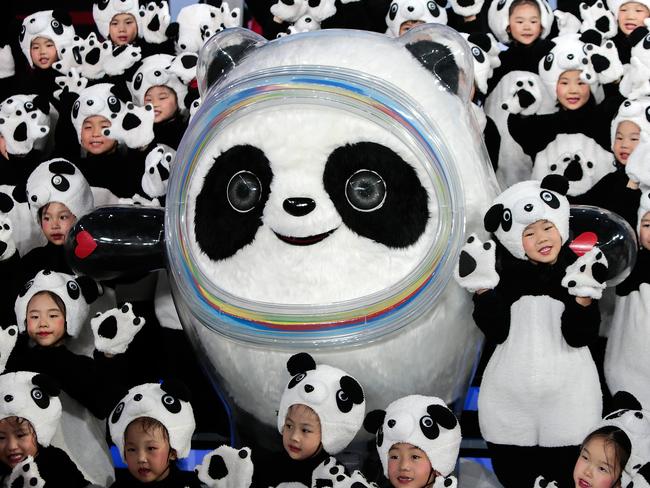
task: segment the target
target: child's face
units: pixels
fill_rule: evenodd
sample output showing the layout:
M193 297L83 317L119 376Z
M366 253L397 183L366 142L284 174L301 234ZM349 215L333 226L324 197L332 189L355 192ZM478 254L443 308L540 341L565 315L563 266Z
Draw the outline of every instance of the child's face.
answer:
M110 127L111 123L107 118L99 115L95 115L85 119L82 125L81 132L81 146L92 155L99 155L108 152L115 148L117 140L103 136L103 129Z
M42 37L36 37L31 42L30 53L31 59L35 67L42 69L50 68L58 59L58 55L56 47L54 43L51 39Z
M152 428L144 430L143 425L136 421L129 425L125 433L125 444L124 449L127 467L132 476L141 482L146 483L160 481L166 478L169 473L170 462L176 458L175 451L171 449L169 442L165 437L161 428Z
M576 110L582 107L588 102L590 95L590 90L589 85L580 79L581 70L570 70L562 73L558 80L556 88L556 93L558 101L566 110Z
M176 114L178 107L176 94L173 90L166 86L153 86L147 90L143 101L147 104L152 104L154 108L154 122L156 123L171 119Z
M630 121L622 121L618 126L616 130L615 139L613 147L614 154L616 158L621 164L625 165L630 155L639 143L640 137L640 129L638 125Z
M620 482L616 482L620 474L620 467L614 465L615 453L615 448L610 443L606 443L602 437L594 437L583 447L575 466L573 476L576 488L611 488L615 486L620 486Z
M425 22L421 20L408 20L410 21L403 22L400 26L399 35L401 36L408 31L416 26L424 24Z
M512 12L509 18L509 24L508 29L513 39L522 44L527 45L531 44L540 37L542 30L539 7L528 4L523 4L515 7Z
M113 17L109 25L109 39L116 45L123 45L131 43L136 39L137 33L137 25L136 20L133 15L125 13L118 14Z
M528 259L535 263L552 264L556 263L562 245L560 233L552 222L545 220L539 220L529 225L524 229L522 237L522 242L524 250Z
M650 212L647 212L642 216L640 226L640 234L639 238L641 246L647 250L650 250Z
M416 488L422 488L434 482L437 473L433 471L430 462L426 454L420 449L411 444L405 443L393 444L388 453L388 475L390 483L393 487Z
M19 422L16 417L8 417L0 421L0 461L10 468L14 468L18 464L23 461L29 456L35 456L37 453L37 441L35 433L30 423L26 420Z
M320 420L316 414L303 406L295 405L288 409L282 433L283 443L283 447L292 459L297 460L304 460L310 458L320 450L321 444L321 431Z
M60 345L63 341L65 336L65 316L63 312L52 298L52 297L46 294L36 294L29 302L27 306L26 326L28 335L37 345L44 347L52 347Z
M620 30L626 35L631 34L637 27L644 26L644 19L650 17L650 10L643 4L636 2L626 2L619 8L618 17L618 25Z
M76 218L64 204L57 202L52 202L43 209L41 217L41 228L47 239L51 243L55 245L63 245L70 230L76 221Z

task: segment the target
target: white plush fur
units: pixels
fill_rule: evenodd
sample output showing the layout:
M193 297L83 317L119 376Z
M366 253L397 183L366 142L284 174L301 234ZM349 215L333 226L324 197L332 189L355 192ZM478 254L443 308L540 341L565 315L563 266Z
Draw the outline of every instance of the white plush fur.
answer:
M461 251L461 261L463 253L467 253L472 258L476 260L476 269L468 275L461 277L459 273L459 267L457 267L454 276L459 285L473 293L480 289L491 289L495 288L500 280L500 278L495 268L495 255L496 247L494 241L489 240L484 243L479 239L476 233L471 233Z
M199 480L209 488L249 488L251 484L254 468L251 456L251 450L247 447L240 449L236 449L227 445L222 445L204 456L202 463L195 468ZM216 479L212 478L209 473L210 462L214 456L222 458L227 468L228 473L224 478Z
M641 140L629 157L625 169L626 173L631 180L647 187L650 186L650 134L643 133L641 137Z
M193 4L183 7L178 14L177 21L179 25L179 35L176 45L176 53L189 52L197 53L206 40L215 33L229 27L233 27L240 26L242 21L239 8L230 9L226 1L224 2L220 9L207 4Z
M112 126L103 130L104 136L115 139L127 146L134 149L143 148L149 145L154 139L154 132L153 127L155 115L153 109L153 105L137 106L129 102L116 116L111 118ZM123 124L124 120L129 114L133 114L140 119L140 125L132 129L124 129Z
M43 150L47 143L50 130L56 123L56 119L52 118L52 112L46 114L39 109L35 108L33 103L36 95L32 94L28 95L15 94L9 97L0 103L0 133L5 140L6 148L9 154L18 155L25 155L34 149ZM26 128L26 140L16 140L14 133L20 124L24 124Z
M617 113L611 124L610 135L610 139L612 143L612 149L616 138L616 131L620 123L627 120L636 124L641 129L641 139L650 138L650 122L646 116L646 110L650 109L650 97L643 97L638 99L626 100L620 105Z
M31 44L32 40L38 37L42 37L50 39L54 42L57 52L60 53L61 48L71 43L75 33L74 26L62 26L62 34L57 34L53 29L53 24L59 24L58 20L54 19L52 10L34 12L23 20L19 39L21 48L30 66L34 67L30 52Z
M157 144L155 148L148 153L145 159L145 171L142 177L141 184L143 190L148 196L153 198L162 196L166 194L168 179L162 179L159 167L169 172L176 156L176 151L172 148L164 144Z
M102 313L97 313L90 321L91 326L95 340L96 349L101 352L114 355L124 353L135 336L142 328L146 322L144 318L135 316L131 303L125 303L122 307L110 309ZM110 317L115 317L117 327L117 331L115 337L108 337L101 334L100 329L102 322Z
M47 241L39 225L38 226L32 217L29 206L26 202L20 203L15 201L12 196L13 204L13 208L7 213L0 213L0 216L7 218L12 222L12 238L19 253L22 257L33 248L45 245ZM7 185L0 185L0 192L1 192L11 197L14 187Z
M487 94L488 82L492 75L495 68L500 66L501 62L498 56L498 49L490 49L487 53L480 47L469 40L469 34L460 33L468 42L473 58L474 83L481 93ZM492 34L486 34L492 41L492 46L496 46L496 40Z
M32 488L44 488L45 484L45 480L42 479L37 465L34 461L35 460L30 454L26 459L15 466L9 476L7 486L16 487L28 486Z
M532 160L512 137L509 132L507 122L510 113L521 113L526 115L551 113L556 111L555 102L555 96L551 97L544 88L540 77L536 74L523 71L513 71L504 76L486 99L485 112L495 123L501 137L501 142L499 150L499 165L496 174L501 187L506 188L518 182L530 179L532 172ZM527 90L537 101L526 109L519 108L516 92L521 89ZM523 83L522 87L518 87L517 83Z
M593 248L581 256L571 265L567 267L565 276L561 281L562 286L567 287L570 295L580 297L587 297L598 300L602 297L602 292L606 287L606 283L599 283L593 276L592 268L595 263L599 263L608 268L608 263L604 254L596 245Z
M71 120L78 136L79 142L81 142L81 130L84 120L89 117L96 115L100 115L111 121L113 120L112 114L115 113L110 107L109 102L114 103L119 99L110 91L113 85L108 83L101 83L86 88L81 92L79 98L74 102L71 114ZM120 103L120 107L123 108L123 103Z
M345 229L322 185L322 169L331 150L350 141L369 140L388 145L414 167L427 191L433 191L421 163L394 134L350 112L292 103L258 110L224 128L208 142L190 185L192 195L197 195L214 157L235 144L247 142L262 148L273 163L274 179L260 228L254 242L223 262L213 262L204 255L198 255L201 271L212 278L216 286L239 297L262 302L313 304L339 302L383 290L407 275L432 243L434 224L439 213L433 198L429 201L431 220L420 240L410 247L394 251ZM468 102L435 87L435 79L401 46L405 36L395 41L379 34L338 31L322 31L283 38L253 52L228 75L232 81L272 66L318 65L347 68L386 80L416 99L424 113L434 120L442 143L448 149L463 182L467 229L479 229L483 213L497 189L478 133L472 131ZM313 353L317 362L331 364L363 379L369 405L377 407L414 391L438 395L451 402L471 367L472 348L477 335L469 311L469 298L458 286L450 282L437 303L408 327L383 341L354 348L326 348ZM274 412L285 384L285 364L292 352L280 349L260 350L215 334L193 319L186 303L178 300L177 283L172 283L180 316L225 382L225 387L237 404L268 425L275 422ZM317 200L318 208L302 222L282 211L282 200L298 191ZM322 242L307 248L290 247L278 240L270 229L301 237L336 228L335 232ZM187 218L193 222L195 202L190 200ZM423 358L417 365L405 365L403 358ZM248 365L255 363L264 374L252 375ZM193 253L200 253L193 236L188 236ZM393 364L391 375L386 375L384 364ZM436 27L418 28L419 36Z
M558 35L561 36L567 34L574 34L580 31L581 27L581 20L574 15L568 12L561 11L556 9L553 13L556 19L559 32Z
M596 142L583 134L558 134L558 136L536 155L533 168L532 178L541 181L547 174L556 174L563 175L568 165L579 158L579 163L582 169L583 175L581 179L576 181L569 180L569 189L567 194L571 196L580 195L590 190L603 176L616 170L614 155L605 150Z
M608 9L604 0L599 0L590 5L586 2L580 3L580 14L582 19L581 28L581 32L591 29L597 30L602 34L604 38L611 38L615 36L618 31L618 26L615 14ZM608 29L603 31L597 28L595 23L604 17L608 19Z

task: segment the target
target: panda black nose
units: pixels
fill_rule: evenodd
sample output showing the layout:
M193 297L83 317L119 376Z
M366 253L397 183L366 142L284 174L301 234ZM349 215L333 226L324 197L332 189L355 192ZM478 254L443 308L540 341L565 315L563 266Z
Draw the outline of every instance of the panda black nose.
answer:
M304 386L304 390L308 393L312 393L310 392L314 391L314 387L312 385L308 384Z
M140 401L143 398L141 394L137 394L134 396L134 400L136 401Z
M308 214L315 209L316 204L313 199L308 198L296 197L291 198L284 199L283 206L284 210L291 215L299 217L299 216L303 216Z
M11 395L5 395L4 400L7 402L11 402L13 400L13 396Z
M38 198L36 197L38 196L33 195L29 198L34 202L36 202Z
M396 425L396 421L393 419L389 419L387 423L388 427L392 428Z
M414 11L414 7L412 6L408 6L407 9L409 12L413 12Z
M180 44L179 46L182 50L186 49L186 45L184 44Z
M154 70L154 75L157 77L161 76L161 72L157 70L155 72Z
M94 103L94 101L92 100L88 100L87 103L88 106L92 106Z
M533 205L531 204L527 204L524 206L524 210L527 212L531 212L533 209Z

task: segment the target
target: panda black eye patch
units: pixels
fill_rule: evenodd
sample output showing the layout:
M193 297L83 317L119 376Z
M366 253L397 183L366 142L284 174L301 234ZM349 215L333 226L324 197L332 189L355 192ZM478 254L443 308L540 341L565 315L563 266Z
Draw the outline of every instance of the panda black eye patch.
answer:
M388 147L372 142L360 142L336 148L329 156L324 171L323 180L325 188L346 226L357 234L392 248L405 248L415 243L424 232L430 216L428 208L428 195L413 167Z
M240 249L253 241L258 229L262 225L261 216L270 192L270 187L273 176L269 160L260 149L250 145L239 145L231 148L216 157L212 166L206 175L202 187L196 200L196 208L194 221L196 238L200 249L213 260L218 261L232 256Z

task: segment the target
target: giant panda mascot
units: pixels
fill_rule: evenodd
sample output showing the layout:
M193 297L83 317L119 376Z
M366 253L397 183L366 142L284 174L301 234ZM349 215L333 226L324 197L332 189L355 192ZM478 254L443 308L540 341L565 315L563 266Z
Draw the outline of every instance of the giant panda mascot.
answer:
M328 30L299 34L268 41L245 29L228 29L210 38L199 55L198 80L202 103L180 145L169 181L162 242L159 209L133 208L101 208L75 227L67 244L74 270L105 279L118 267L167 266L174 299L183 327L211 372L237 408L240 425L271 428L286 380L285 363L296 351L307 351L319 362L330 364L349 372L364 384L369 408L376 408L412 392L438 396L449 404L463 395L481 337L472 322L469 296L450 279L466 229L475 230L498 188L470 108L471 56L462 38L445 26L423 24L397 39L364 31Z

